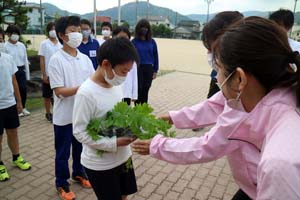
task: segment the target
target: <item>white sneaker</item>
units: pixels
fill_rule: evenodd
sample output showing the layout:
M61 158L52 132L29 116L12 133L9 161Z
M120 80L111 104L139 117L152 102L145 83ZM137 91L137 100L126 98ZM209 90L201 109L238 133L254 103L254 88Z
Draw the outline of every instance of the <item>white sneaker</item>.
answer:
M19 117L24 117L25 116L23 112L21 112L20 114L19 112Z
M27 116L31 114L25 107L23 110L24 117L25 116Z

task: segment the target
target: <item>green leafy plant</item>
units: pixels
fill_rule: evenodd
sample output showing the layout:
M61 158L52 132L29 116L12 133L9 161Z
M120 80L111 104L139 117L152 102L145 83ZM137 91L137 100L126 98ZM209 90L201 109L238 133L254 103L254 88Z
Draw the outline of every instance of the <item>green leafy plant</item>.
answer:
M152 138L157 134L161 134L167 137L175 137L175 131L169 131L171 125L162 119L158 119L152 114L153 110L147 103L137 105L133 107L128 106L125 102L121 102L116 104L112 110L107 113L106 117L102 118L96 118L91 120L87 126L86 130L88 135L95 141L99 140L102 137L111 137L115 136L118 137L122 137L126 136L129 137L133 137L141 139L148 139ZM103 150L98 153L103 153Z

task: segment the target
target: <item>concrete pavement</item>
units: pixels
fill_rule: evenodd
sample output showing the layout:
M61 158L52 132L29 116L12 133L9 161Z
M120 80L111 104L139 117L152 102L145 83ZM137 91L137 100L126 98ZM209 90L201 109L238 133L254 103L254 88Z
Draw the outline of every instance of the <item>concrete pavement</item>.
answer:
M225 158L220 159L216 161L204 164L186 165L175 165L154 159L149 156L142 156L133 154L133 162L137 179L138 189L137 193L129 197L130 200L187 200L191 199L198 200L203 200L230 199L238 189L232 178L229 167ZM48 200L59 199L55 190L54 177L54 161L55 155L53 139L53 126L45 120L43 109L32 112L31 116L25 117L21 119L21 126L19 130L20 147L23 157L31 163L33 167L30 171L21 171L12 166L11 155L6 142L6 136L4 136L2 158L8 169L11 179L8 181L0 183L0 199L3 200ZM192 105L206 98L210 77L206 75L180 72L173 72L156 79L151 87L149 103L153 106L157 115L165 114L169 110L174 110L186 106ZM77 184L72 184L71 188L75 193L78 200L95 200L96 198L91 189L83 189ZM193 132L190 130L177 130L177 137L190 137L203 135L206 129L200 132Z

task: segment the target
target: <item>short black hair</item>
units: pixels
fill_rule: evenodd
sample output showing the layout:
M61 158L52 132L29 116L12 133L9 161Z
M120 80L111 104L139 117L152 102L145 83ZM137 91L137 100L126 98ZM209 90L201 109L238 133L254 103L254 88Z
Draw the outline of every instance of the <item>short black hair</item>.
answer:
M121 37L117 37L108 40L103 43L97 51L97 59L98 65L102 64L103 60L108 60L111 64L113 69L116 65L127 63L126 62L132 61L138 63L138 55L136 50L132 43L128 39Z
M146 19L141 19L137 24L135 28L135 38L141 39L141 29L143 28L147 28L148 30L148 31L145 37L146 37L146 40L151 40L152 38L152 33L151 26L148 20Z
M81 19L80 24L84 24L89 26L91 29L91 24L89 20L85 19Z
M49 22L46 27L46 35L50 34L49 33L49 31L51 31L54 26L55 28L55 23L53 22Z
M9 34L18 33L16 34L21 35L21 33L20 28L16 25L9 25L6 30L6 33Z
M59 34L60 33L65 34L65 30L66 30L68 26L80 26L80 17L76 16L65 16L67 17L62 17L57 20L55 24L55 29L58 36ZM61 44L63 44L62 38L61 40L59 36L58 38Z
M281 9L279 10L274 12L270 14L269 19L276 22L278 24L285 27L288 30L290 30L292 27L294 23L294 15L292 11L285 9Z
M126 33L129 39L131 38L131 35L128 28L124 26L120 26L116 27L113 31L112 35L113 37L117 36L120 32L122 32Z
M112 32L112 24L109 22L103 22L101 25L101 29L105 26L109 27Z
M0 27L0 35L2 35L4 41L5 37L5 33L4 30Z

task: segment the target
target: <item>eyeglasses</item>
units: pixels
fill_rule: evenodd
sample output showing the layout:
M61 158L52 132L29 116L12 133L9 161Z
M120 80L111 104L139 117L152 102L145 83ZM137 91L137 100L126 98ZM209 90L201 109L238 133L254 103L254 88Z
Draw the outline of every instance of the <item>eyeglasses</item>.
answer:
M225 84L235 72L234 70L233 72L228 75L225 80L221 83L216 82L216 85L219 87L220 91Z

